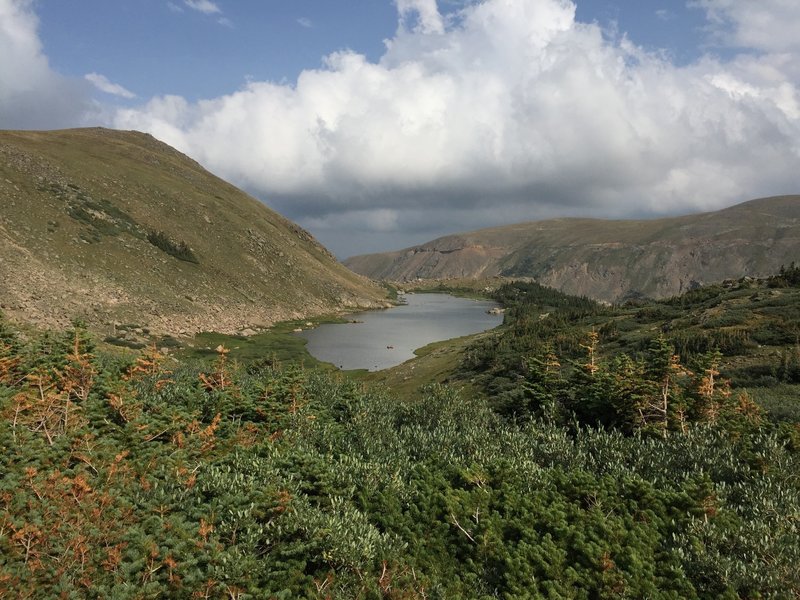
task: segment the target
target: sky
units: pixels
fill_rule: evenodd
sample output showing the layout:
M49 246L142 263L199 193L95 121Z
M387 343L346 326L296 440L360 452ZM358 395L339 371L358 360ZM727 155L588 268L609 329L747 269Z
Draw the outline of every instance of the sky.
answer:
M718 209L753 198L800 192L800 4L794 0L229 0L0 0L0 129L47 129L96 125L150 132L306 228L339 257L407 247L442 235L496 225L556 217L648 218Z

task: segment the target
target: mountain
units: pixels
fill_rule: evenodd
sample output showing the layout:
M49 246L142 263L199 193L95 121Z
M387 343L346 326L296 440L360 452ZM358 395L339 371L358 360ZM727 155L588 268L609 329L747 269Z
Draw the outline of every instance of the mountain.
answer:
M307 232L232 185L204 170L198 163L147 134L94 128L44 132L0 131L0 309L14 320L58 327L77 317L100 329L128 323L157 332L177 334L208 330L227 332L346 309L384 305L386 295L380 287L345 268Z
M745 276L766 276L800 258L800 195L756 199L716 212L650 220L555 219L485 229L442 237L424 244L399 251L351 257L343 262L354 271L375 279L404 282L420 279L486 278L496 277L529 278L568 293L609 301L638 296L668 297L706 283Z

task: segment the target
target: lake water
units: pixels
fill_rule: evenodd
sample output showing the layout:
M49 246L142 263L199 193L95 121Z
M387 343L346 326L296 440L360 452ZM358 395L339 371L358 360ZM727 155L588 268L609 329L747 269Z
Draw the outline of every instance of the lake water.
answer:
M395 366L413 357L413 351L431 343L476 333L493 328L502 323L503 316L487 314L487 310L496 307L497 303L459 298L444 294L409 294L403 297L407 304L390 309L357 313L346 317L359 323L325 324L298 334L308 340L307 349L314 357L343 369L366 369L374 371Z

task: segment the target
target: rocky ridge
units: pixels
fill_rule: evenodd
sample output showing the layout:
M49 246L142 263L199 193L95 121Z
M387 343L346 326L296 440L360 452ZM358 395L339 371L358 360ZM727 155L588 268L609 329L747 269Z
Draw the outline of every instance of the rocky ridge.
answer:
M462 278L529 278L571 294L584 295L611 302L637 296L664 297L675 295L702 284L745 276L761 277L774 273L782 265L800 259L800 195L754 200L715 212L650 220L557 219L491 228L443 237L421 245L393 252L352 257L343 262L354 271L375 279L400 282Z

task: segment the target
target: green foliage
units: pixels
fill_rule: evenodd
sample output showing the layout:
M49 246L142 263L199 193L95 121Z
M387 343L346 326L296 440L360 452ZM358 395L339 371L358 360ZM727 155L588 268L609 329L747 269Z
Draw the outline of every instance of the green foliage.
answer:
M577 338L577 359L560 362L554 345L521 362L519 387L528 407L514 424L501 417L482 400L462 398L451 386L427 386L420 401L401 401L332 375L263 363L240 368L221 345L212 364L168 364L153 346L134 361L99 355L79 323L68 331L25 339L0 320L0 588L10 597L426 598L784 598L799 594L800 460L791 430L726 420L728 398L715 373L721 356L712 353L694 367L697 377L679 374L667 338L656 336L642 357L602 357L600 336ZM668 377L670 401L703 424L682 429L671 411L666 430L655 421L637 425L637 401L662 390ZM629 432L560 422L581 404L605 411ZM702 415L718 403L715 425ZM595 318L602 309L589 307L587 317Z
M47 191L57 198L65 202L67 215L73 219L85 225L86 229L81 234L82 239L90 243L100 242L103 236L116 236L122 233L126 233L139 238L144 237L141 226L127 213L105 199L96 199L75 184L64 184L54 182L47 186L40 186L40 191ZM59 225L57 221L50 221L47 229L51 233L55 232Z
M791 286L795 287L800 286L800 265L798 265L793 261L787 269L784 265L781 265L778 275L769 278L769 285L772 287L786 287Z
M187 346L179 352L179 357L194 360L205 360L216 355L215 348L222 344L231 350L230 358L250 365L301 362L312 368L322 364L311 356L306 349L307 340L293 333L293 329L304 326L305 320L279 324L267 331L248 336L219 334L214 332L203 332L196 335L192 341L191 347Z
M632 368L647 357L655 340L661 338L674 349L680 363L692 368L711 352L721 352L718 369L734 388L769 387L784 383L800 383L800 291L790 287L776 288L767 281L745 279L693 290L679 297L659 302L645 301L632 305L605 307L532 284L513 283L499 290L496 297L506 305L505 325L497 334L484 337L466 351L459 376L476 384L502 415L541 414L538 408L530 408L526 388L530 383L530 360L543 360L552 353L563 366L563 377L569 378L584 355L582 345L592 330L598 333L599 352L608 369ZM597 403L590 398L573 409L587 423L603 423L619 427L619 420L602 407L610 405L604 390L596 390L601 396ZM562 419L568 419L570 413L561 410ZM575 381L575 390L585 384ZM629 362L626 367L622 355L626 355ZM615 359L623 361L615 368Z
M142 349L147 345L142 342L133 340L120 336L110 335L103 338L103 341L111 345L133 349Z
M499 335L486 337L468 350L463 363L463 370L471 374L478 374L493 395L512 392L513 382L525 374L525 360L532 355L539 355L545 350L554 352L560 355L576 356L580 351L580 344L585 334L585 324L607 313L608 309L588 299L570 296L538 284L519 282L502 286L495 292L494 298L506 307L503 332ZM511 384L505 385L504 380Z
M153 245L171 256L183 261L199 264L199 261L190 247L183 241L174 241L165 232L153 230L147 234L147 240Z

